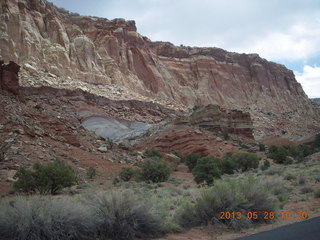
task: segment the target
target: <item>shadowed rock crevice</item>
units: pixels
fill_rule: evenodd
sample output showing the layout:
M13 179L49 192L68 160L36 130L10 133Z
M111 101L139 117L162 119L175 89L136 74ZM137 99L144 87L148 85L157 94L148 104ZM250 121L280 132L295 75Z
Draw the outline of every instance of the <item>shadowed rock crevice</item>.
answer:
M19 79L18 73L20 69L20 66L14 62L12 61L9 62L9 64L4 64L4 61L0 60L0 83L1 89L8 91L16 95L18 95L20 90Z

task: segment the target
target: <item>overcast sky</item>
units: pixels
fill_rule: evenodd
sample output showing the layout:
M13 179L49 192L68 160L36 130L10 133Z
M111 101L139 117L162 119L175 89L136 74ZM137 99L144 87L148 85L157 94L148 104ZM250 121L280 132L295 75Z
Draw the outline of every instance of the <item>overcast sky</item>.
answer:
M51 0L55 5L80 14L85 15L104 17L108 19L123 18L136 21L138 32L154 41L169 41L177 45L208 47L219 47L229 51L244 53L257 53L263 58L286 65L290 69L294 71L297 79L301 84L309 97L320 97L320 0L315 0Z

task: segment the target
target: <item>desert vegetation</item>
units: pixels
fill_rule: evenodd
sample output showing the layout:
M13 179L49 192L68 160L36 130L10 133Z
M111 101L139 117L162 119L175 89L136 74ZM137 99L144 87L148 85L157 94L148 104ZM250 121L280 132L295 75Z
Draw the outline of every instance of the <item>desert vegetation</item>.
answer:
M299 145L295 145L277 146L272 146L269 148L268 157L272 159L277 163L282 164L292 164L294 160L297 161L303 161L304 158L318 151L319 151L317 142L320 141L320 140L316 140L313 145L314 146L302 145L304 144ZM319 138L317 134L317 139Z
M41 194L49 194L47 193L56 194L60 190L65 187L69 187L75 184L77 179L73 171L69 166L65 165L62 161L57 160L49 163L47 165L43 165L39 163L33 164L33 171L23 168L19 169L18 176L18 181L15 182L13 186L15 190L24 192L28 193L33 192L38 192Z
M288 202L306 201L310 198L320 198L319 189L314 188L313 183L319 181L319 162L315 159L306 159L302 161L295 161L289 165L273 163L266 159L259 165L260 158L256 154L250 153L227 154L222 158L216 158L211 156L201 157L194 154L179 158L189 167L196 183L203 183L200 188L191 187L182 180L171 176L170 165L162 159L162 154L156 151L151 151L139 167L129 168L123 168L120 172L117 183L105 190L88 187L79 187L81 193L75 196L58 195L52 196L36 195L40 193L57 193L62 187L71 186L75 183L75 177L71 168L61 162L57 161L44 165L36 164L32 170L20 169L19 174L19 179L15 184L16 189L32 195L26 196L8 197L0 201L0 236L4 239L114 239L140 239L160 237L167 233L183 232L193 227L211 225L220 223L234 230L240 230L263 222L270 223L277 220L278 215L271 215L266 217L266 213L277 213ZM43 178L42 173L46 173L54 179L55 174L67 173L66 182L59 182L59 188L52 187L52 182ZM39 179L49 181L45 184L39 185Z
M258 168L260 159L256 154L250 153L238 153L234 154L226 154L223 159L215 158L211 156L201 157L196 154L191 154L186 157L185 162L189 169L193 173L195 182L200 183L204 182L208 185L211 185L214 181L214 179L220 178L224 174L232 174L236 171L240 171L244 172L250 170L248 169L253 169Z

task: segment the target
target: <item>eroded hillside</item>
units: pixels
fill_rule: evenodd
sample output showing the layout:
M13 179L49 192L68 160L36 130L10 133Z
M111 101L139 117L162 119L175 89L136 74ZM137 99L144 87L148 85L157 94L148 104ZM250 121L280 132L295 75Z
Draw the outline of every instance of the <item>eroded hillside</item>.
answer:
M44 0L23 1L3 0L0 7L1 33L0 57L6 61L13 60L22 66L21 81L24 86L49 86L72 89L78 88L114 99L135 99L143 101L154 101L171 108L184 109L197 105L218 104L227 108L242 109L251 113L256 127L255 135L278 134L282 131L271 130L281 128L290 135L310 134L318 129L317 111L303 91L300 84L296 81L293 72L280 65L261 58L256 54L238 54L215 48L177 47L169 43L153 42L138 33L134 22L121 19L110 20L102 18L81 16L56 7Z

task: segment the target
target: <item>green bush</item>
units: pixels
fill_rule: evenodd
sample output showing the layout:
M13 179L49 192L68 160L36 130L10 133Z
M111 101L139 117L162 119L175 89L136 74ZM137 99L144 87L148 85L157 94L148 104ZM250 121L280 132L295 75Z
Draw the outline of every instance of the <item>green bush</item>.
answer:
M226 173L227 174L233 174L236 169L236 164L231 154L226 154L224 158L221 164L222 164L221 172L224 174Z
M293 159L297 160L297 161L301 162L305 157L310 155L315 151L314 148L306 145L300 144L302 145L289 145L277 147L275 146L270 147L269 151L268 156L269 157L275 160L276 163L283 164L289 164L293 163Z
M305 145L296 145L298 146L290 145L286 145L288 146L284 146L284 148L286 151L288 156L289 156L295 159L300 162L307 156L311 155L313 152L313 151L312 147Z
M161 219L155 212L147 202L146 200L139 199L134 197L131 192L118 193L114 192L110 194L101 193L88 197L88 201L94 210L96 215L100 221L99 220L98 230L100 237L99 239L109 239L120 240L142 238L144 239L154 237L160 237L164 235L164 227Z
M177 213L175 217L176 221L183 227L186 228L217 223L219 222L224 223L235 229L240 229L244 227L248 227L252 222L267 222L268 220L264 218L264 212L272 212L277 208L278 201L267 189L264 185L254 179L249 179L240 181L232 180L224 181L218 180L214 185L214 186L207 189L204 189L200 197L193 203L186 203ZM240 212L242 216L240 219L231 217L231 218L221 219L221 212ZM257 218L248 219L247 213L257 212Z
M269 150L269 152L268 157L274 160L275 160L276 163L283 164L285 163L288 155L287 152L284 147L280 147L272 146Z
M265 151L266 149L265 150L265 145L260 143L259 146L259 151Z
M157 150L156 149L152 149L152 150L147 152L147 158L150 158L157 157L161 159L162 158L162 154Z
M158 158L147 158L141 165L141 176L143 180L150 182L156 183L165 181L169 178L171 171L170 165L166 162Z
M119 176L121 180L126 181L130 181L134 176L136 172L133 168L122 168L120 173Z
M259 164L259 158L256 154L250 153L237 153L232 156L236 166L236 169L242 170L243 172L248 170L250 169L254 169L258 168Z
M35 192L36 190L36 181L34 176L34 172L24 168L20 168L17 174L18 180L19 181L14 182L13 186L15 190L29 193L31 192Z
M14 188L19 191L28 192L33 192L38 191L42 194L48 194L46 193L56 194L60 190L65 187L70 187L76 183L76 177L72 169L61 161L56 160L56 161L46 164L48 165L43 165L39 163L34 164L33 169L34 171L27 170L23 168L19 170L18 175L18 180L14 184Z
M204 182L208 185L212 184L214 180L214 178L220 178L221 174L220 168L219 164L220 160L216 158L209 156L205 157L203 157L198 159L196 166L193 168L192 173L194 177L195 182L200 183Z
M270 167L270 162L266 159L265 159L262 166L261 165L261 170L265 171L266 170Z
M54 198L34 196L29 198L21 197L14 199L9 199L0 203L0 239L5 240L30 240L57 239L61 240L80 239L96 239L96 227L98 223L93 212L86 206L78 202L65 197Z
M188 167L190 172L192 172L193 168L196 166L197 162L200 157L198 154L193 153L189 155L188 155L185 160L185 162Z

